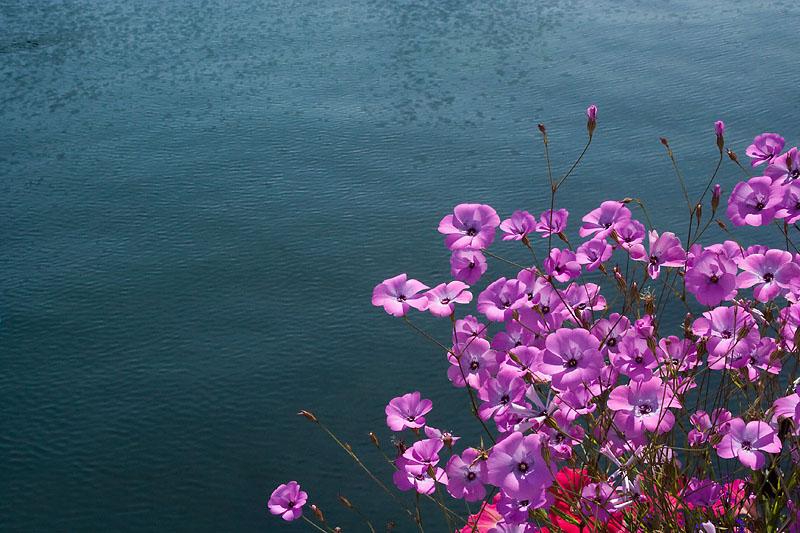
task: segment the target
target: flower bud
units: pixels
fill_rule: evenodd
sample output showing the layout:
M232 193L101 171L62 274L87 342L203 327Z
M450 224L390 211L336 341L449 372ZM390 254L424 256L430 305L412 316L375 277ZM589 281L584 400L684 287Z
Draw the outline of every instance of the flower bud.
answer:
M310 507L316 518L321 522L325 522L323 515L321 511L316 504L312 504Z
M696 208L695 209L695 213L698 225L700 223L702 215L702 204L697 204Z
M712 194L712 198L711 202L712 206L712 214L715 212L719 204L721 195L722 193L720 185L716 184L713 189Z
M717 138L717 144L721 155L723 150L724 144L723 134L725 125L722 121L716 121L715 124L715 130Z
M669 148L668 140L666 138L662 137L660 137L660 140L665 147Z
M731 160L738 163L738 158L736 154L732 151L730 149L726 149L726 151L728 155Z
M370 439L375 446L379 448L380 447L379 442L377 438L374 433L370 432L369 435Z
M298 414L302 415L309 420L313 422L318 423L318 421L316 417L311 413L307 411L303 410L301 410Z
M353 507L351 503L343 496L340 494L338 494L338 497L340 500L346 507L351 508Z
M539 129L541 133L546 134L546 129L545 125L541 124L538 124L538 129Z
M587 128L590 137L592 136L596 126L597 109L595 105L591 105L587 110L587 118L588 116Z
M727 229L726 226L721 220L717 219L716 220L721 229L725 230Z

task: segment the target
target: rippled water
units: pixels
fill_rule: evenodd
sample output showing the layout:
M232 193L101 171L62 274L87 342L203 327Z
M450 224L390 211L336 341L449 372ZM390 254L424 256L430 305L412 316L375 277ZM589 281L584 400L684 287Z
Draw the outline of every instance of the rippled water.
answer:
M467 201L491 203L504 217L516 209L541 210L547 207L545 160L536 123L547 123L556 169L566 169L585 142L585 108L594 102L600 110L598 130L588 155L557 200L571 211L571 225L604 199L643 196L657 229L683 229L687 221L674 207L682 197L658 136L669 137L690 190L699 194L716 161L713 121L725 120L727 144L742 154L753 135L775 130L798 143L797 6L791 2L704 1L616 2L498 0L493 2L340 0L204 2L0 0L0 317L0 454L3 464L0 522L5 530L284 531L284 525L265 511L267 495L277 484L296 478L334 523L354 532L363 526L335 497L339 491L381 525L392 518L408 531L401 512L315 427L294 414L302 407L317 413L389 482L390 468L375 455L365 435L372 429L391 450L382 410L390 398L416 389L435 401L430 424L474 435L462 392L453 390L444 374L445 362L437 348L368 302L375 283L403 271L433 286L448 275L448 254L435 227L454 204ZM421 316L420 325L446 339L446 324ZM740 176L726 164L718 179L728 191ZM525 261L523 251L506 244L504 254Z

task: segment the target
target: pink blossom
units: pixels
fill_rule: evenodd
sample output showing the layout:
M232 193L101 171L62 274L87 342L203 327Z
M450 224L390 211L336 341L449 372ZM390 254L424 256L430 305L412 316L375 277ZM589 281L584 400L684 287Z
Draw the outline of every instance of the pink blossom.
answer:
M781 450L781 442L773 429L764 421L753 421L746 424L741 418L734 418L729 421L729 431L715 447L719 456L726 459L737 458L747 467L756 470L760 469L765 463L765 458L762 452L777 453Z
M478 396L483 402L477 411L482 420L486 420L496 414L501 415L505 413L513 404L522 401L525 395L526 384L515 369L509 368L498 372L497 377L490 377L483 382L478 392Z
M434 467L434 477L431 477L427 471L418 473L411 472L405 469L407 460L403 457L399 457L396 462L398 469L393 475L393 480L395 484L399 489L404 491L413 489L422 494L431 495L436 489L436 482L447 484L448 480L446 473L442 468Z
M428 299L428 310L435 316L442 317L451 315L454 311L454 303L469 303L472 299L472 293L466 290L469 286L459 281L454 281L446 284L442 283L424 294Z
M439 459L438 452L441 451L444 445L440 439L424 439L416 442L402 454L402 468L408 472L417 475L428 471L429 467L438 465Z
M424 294L416 294L429 287L414 279L407 279L405 273L385 280L380 284L375 287L372 297L372 304L376 306L383 306L386 312L396 317L405 315L411 306L423 312L427 307L428 301Z
M615 419L618 427L628 435L641 435L646 430L653 432L662 433L669 431L674 424L675 419L673 414L666 409L675 408L681 408L681 404L670 389L666 387L659 378L654 377L647 381L639 382L632 382L628 385L618 386L611 391L607 403L608 408L617 412Z
M406 428L418 428L424 426L425 422L424 414L428 413L432 408L432 404L431 400L421 398L420 392L412 392L391 400L385 409L387 417L387 426L393 431L400 431Z
M556 211L550 210L549 209L545 211L540 215L539 222L536 224L535 231L543 233L542 237L544 238L563 232L566 228L566 227L569 212L563 208Z
M737 226L742 226L746 225L757 226L768 224L773 220L775 212L783 198L783 192L779 184L773 184L771 178L764 176L750 178L747 182L739 182L735 187L729 199L726 214L733 224Z
M800 220L800 180L797 180L782 188L784 195L775 213L775 218L783 218L787 224L792 224Z
M456 387L463 387L467 384L478 390L488 378L498 370L497 353L490 349L489 342L481 338L475 338L463 343L458 343L453 348L453 352L457 355L448 355L451 365L447 372L448 377Z
M584 329L574 329L562 328L547 337L543 361L540 367L541 371L552 376L552 385L556 390L563 391L573 388L582 384L589 384L600 375L600 371L603 364L603 358L598 349L599 341Z
M510 497L522 500L541 500L543 491L552 485L555 474L555 465L546 463L541 453L542 445L540 436L536 434L523 435L519 432L512 432L496 444L491 450L487 464L489 482L500 488Z
M631 246L630 251L630 257L635 260L646 262L648 274L653 280L659 276L661 266L670 267L674 267L683 266L686 259L686 253L681 246L680 240L671 232L665 232L660 237L656 231L651 231L649 234L649 253L647 253L641 244Z
M711 357L725 359L736 345L751 336L756 336L750 340L757 342L758 333L755 329L755 321L750 314L737 305L733 307L719 307L703 313L702 317L695 320L692 326L692 331L696 334L706 338L706 347ZM739 337L741 331L745 335L741 340Z
M465 249L454 250L450 258L451 267L451 274L456 280L471 284L476 283L488 268L487 262L484 255L479 250Z
M500 228L504 233L502 241L513 240L520 240L525 237L535 229L537 224L535 218L528 211L515 211L510 218L505 220L500 224Z
M607 201L602 203L600 207L592 211L581 220L586 223L579 230L579 236L584 237L593 234L595 239L603 239L610 235L615 228L615 226L623 221L631 218L631 212L625 205L617 201Z
M459 499L463 498L469 502L481 500L485 497L486 491L484 484L488 481L488 476L486 460L480 458L479 451L473 448L468 448L460 455L453 455L447 463L446 470L448 477L447 491L455 498Z
M453 342L466 342L475 337L479 337L484 338L486 335L486 325L479 322L477 318L472 315L468 315L461 319L456 320L454 329Z
M505 280L507 278L502 277L492 283L479 295L477 305L477 310L486 315L489 320L504 322L511 318L514 310L519 308L526 304L527 300L526 286L516 279Z
M576 260L576 254L569 249L561 250L557 248L553 248L548 256L543 262L543 266L547 274L551 276L556 280L560 282L566 282L572 279L577 278L580 274L580 265Z
M610 354L611 364L623 374L629 376L632 381L649 381L653 376L653 370L658 366L655 356L648 346L646 339L633 335L624 337L617 353Z
M754 291L754 297L761 302L766 302L775 298L782 288L788 289L792 281L800 276L800 267L793 262L793 255L789 252L777 249L770 249L764 254L751 254L740 261L739 266L744 272L739 275L737 282L739 288L747 288L755 286Z
M617 233L617 237L619 246L624 249L629 250L633 245L642 243L647 232L643 224L634 219L624 219L614 226Z
M698 363L697 345L688 339L680 339L674 335L659 339L656 356L663 366L669 368L682 372L695 367Z
M737 274L738 270L736 264L726 256L707 249L692 261L691 267L687 268L685 276L686 289L696 296L699 303L703 305L716 306L722 301L733 299L736 293Z
M449 448L458 441L461 437L454 436L451 432L447 431L443 431L432 427L427 424L424 428L425 435L430 439L437 439L444 443L443 444Z
M779 135L774 133L765 133L756 137L753 142L746 150L746 155L752 158L751 166L754 167L759 165L764 162L771 164L774 158L778 155L785 145L785 139Z
M269 499L268 507L271 514L280 515L285 521L292 521L298 519L302 514L302 508L307 500L307 492L301 491L299 485L295 480L288 483L279 485L272 493Z
M492 243L495 237L495 229L500 223L499 217L494 209L487 205L479 204L460 204L454 208L454 214L445 216L440 223L438 231L448 236L445 241L448 248L452 250L468 248L475 249L485 248Z
M800 158L797 147L794 147L786 153L773 159L772 164L765 169L764 174L770 177L775 183L779 182L783 184L787 184L800 178Z
M586 271L592 271L597 269L600 265L611 257L612 251L612 247L603 240L597 239L592 239L580 245L576 252L576 261L581 265L586 265Z

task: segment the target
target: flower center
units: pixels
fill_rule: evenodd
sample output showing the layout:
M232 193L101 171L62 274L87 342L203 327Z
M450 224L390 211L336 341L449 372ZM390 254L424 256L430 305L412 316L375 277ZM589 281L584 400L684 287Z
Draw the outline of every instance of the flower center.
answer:
M406 296L401 294L397 296L397 301L401 301L401 302L406 300Z
M469 266L470 269L475 268L475 263L470 261Z
M751 450L752 446L752 443L748 440L746 440L741 442L741 448L748 451Z
M764 281L768 283L772 281L774 279L774 275L771 273L765 273L763 277Z
M443 298L439 301L441 301L441 303L445 305L450 303L450 299L448 298Z
M641 364L643 361L643 359L641 355L640 355L635 358L635 361L637 364Z
M612 347L616 346L617 342L618 341L614 338L610 338L609 340L608 338L607 345L611 347Z
M469 228L466 233L467 233L468 236L473 236L476 234L476 230L473 228Z
M542 314L546 314L550 312L550 310L549 306L544 306L540 308Z
M293 508L295 504L295 502L290 501L289 503L288 501L287 507L289 508Z
M765 208L765 204L761 201L760 201L755 205L755 209L759 211L764 209Z
M732 333L730 331L726 330L725 330L721 332L722 339L723 338L728 339L732 337Z
M657 256L650 256L650 263L654 265L658 264L659 260Z
M578 361L574 358L571 358L571 359L567 361L567 366L570 368L574 368L578 365Z
M603 226L606 230L607 229L611 227L611 223L609 222L605 222Z
M521 472L527 472L527 471L529 467L527 463L523 462L520 462L518 466L518 470Z
M471 481L475 479L476 478L476 474L475 473L470 471L467 475L467 479Z
M473 369L473 371L478 369L480 365L479 364L477 361L472 361L469 366L472 371Z
M510 397L507 395L503 395L500 400L500 403L504 405L508 404L509 400L510 402Z
M407 419L409 422L413 422L414 421L416 417L413 415L409 415L407 418Z
M713 283L717 283L719 279L717 275L712 275L709 279L710 282Z
M639 406L639 414L642 415L647 415L651 413L653 409L651 408L653 407L648 404L644 404Z

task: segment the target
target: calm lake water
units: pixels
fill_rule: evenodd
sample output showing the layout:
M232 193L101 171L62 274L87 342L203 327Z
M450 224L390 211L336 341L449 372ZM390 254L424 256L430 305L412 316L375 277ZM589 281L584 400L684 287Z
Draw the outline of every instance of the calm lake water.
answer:
M545 161L537 122L547 124L555 169L566 170L585 143L585 107L594 103L600 110L595 142L556 200L571 211L569 233L574 236L580 217L606 199L642 196L657 229L683 232L686 224L677 183L659 136L669 137L691 194L699 196L717 160L712 123L725 120L727 144L741 155L755 134L780 131L791 146L800 142L797 4L793 2L705 1L617 2L506 0L483 2L379 0L233 1L0 0L0 319L0 494L0 523L4 531L309 531L267 514L266 501L275 485L297 479L333 523L355 532L365 528L338 500L340 492L372 518L380 531L388 520L398 520L398 532L411 530L401 511L316 427L295 414L301 407L313 411L353 447L387 484L392 473L366 438L373 430L392 454L383 408L391 398L417 389L435 402L428 422L470 437L479 434L467 411L465 392L449 386L442 351L370 303L371 290L381 281L402 271L433 286L449 278L449 262L437 222L459 202L488 202L505 218L518 208L538 213L549 206ZM447 321L420 316L417 323L444 341ZM522 246L498 243L494 251L517 261L528 261ZM727 192L742 176L726 163L717 180ZM445 522L431 513L427 530L442 530ZM491 275L516 273L494 261Z

